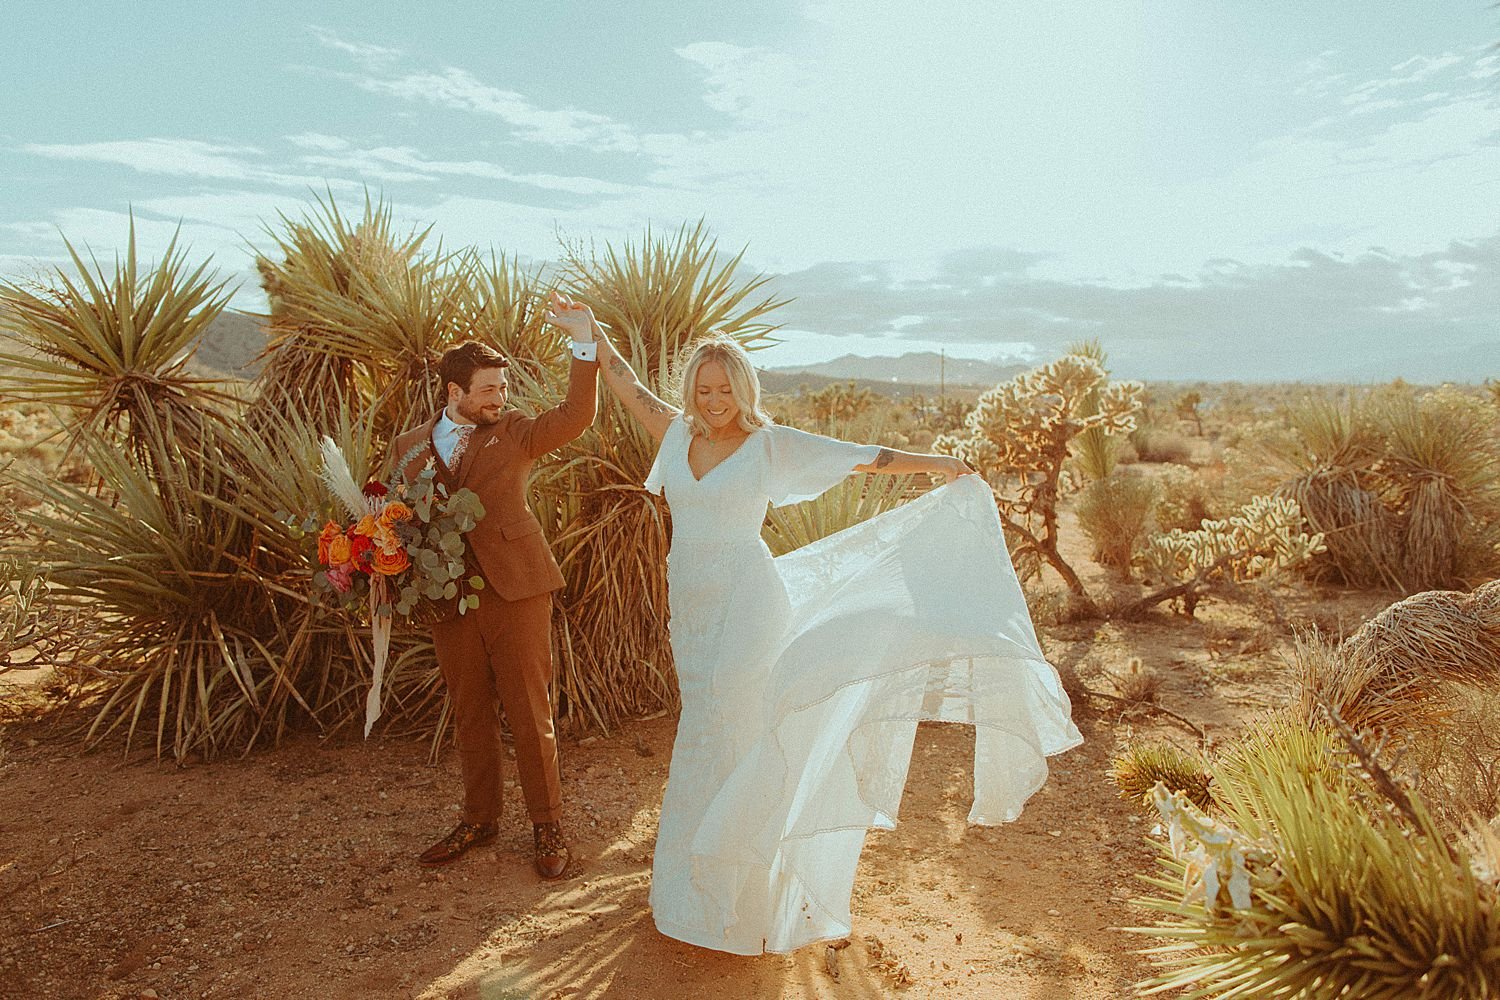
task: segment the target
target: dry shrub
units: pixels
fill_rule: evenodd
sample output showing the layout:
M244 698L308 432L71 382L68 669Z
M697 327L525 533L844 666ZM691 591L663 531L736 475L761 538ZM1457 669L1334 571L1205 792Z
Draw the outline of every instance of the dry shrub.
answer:
M1111 677L1120 698L1127 707L1148 706L1157 704L1163 683L1163 676L1153 668L1144 667L1139 657L1132 657L1127 663L1125 672Z
M1173 463L1183 465L1189 465L1193 452L1193 443L1189 438L1175 431L1148 428L1133 436L1131 441L1141 462L1150 463Z
M1131 563L1150 524L1152 509L1158 495L1158 487L1152 479L1144 476L1127 474L1115 474L1108 477L1090 482L1080 493L1075 510L1080 526L1093 543L1092 558L1101 565L1115 569L1123 579L1129 579Z
M1198 529L1204 520L1216 517L1219 506L1215 499L1213 490L1198 471L1181 465L1170 464L1163 467L1155 479L1158 489L1152 512L1153 518L1159 530L1168 531L1175 529L1190 531Z
M1026 593L1027 604L1034 624L1045 627L1058 627L1092 619L1098 616L1097 608L1092 602L1080 599L1068 590L1054 587L1042 588L1027 588Z
M1391 605L1344 641L1340 652L1352 662L1366 664L1383 673L1400 677L1435 676L1459 682L1490 685L1500 682L1500 580L1490 582L1469 594L1447 591L1434 591L1418 594Z
M1452 685L1446 693L1447 716L1439 726L1414 727L1406 735L1401 762L1408 765L1410 780L1446 824L1452 828L1488 824L1500 817L1500 691L1465 685Z
M1295 715L1310 727L1323 724L1325 707L1334 711L1356 732L1386 732L1438 722L1447 713L1441 689L1432 677L1416 672L1401 672L1382 669L1380 665L1345 655L1341 648L1315 632L1297 634L1293 655L1293 671L1298 688Z
M1205 622L1201 628L1205 648L1212 660L1227 654L1246 656L1270 652L1279 638L1279 633L1275 627L1267 625L1247 628L1215 622Z

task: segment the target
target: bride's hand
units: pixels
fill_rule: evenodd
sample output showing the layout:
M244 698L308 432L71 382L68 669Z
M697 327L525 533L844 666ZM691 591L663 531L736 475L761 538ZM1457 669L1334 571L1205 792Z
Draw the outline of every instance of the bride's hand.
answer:
M550 293L548 308L543 316L547 321L567 331L574 341L585 343L595 341L596 322L589 307L554 290Z
M946 482L951 482L962 476L969 475L977 475L977 472L962 460L956 457L948 457L942 468L936 470L938 474L943 476Z

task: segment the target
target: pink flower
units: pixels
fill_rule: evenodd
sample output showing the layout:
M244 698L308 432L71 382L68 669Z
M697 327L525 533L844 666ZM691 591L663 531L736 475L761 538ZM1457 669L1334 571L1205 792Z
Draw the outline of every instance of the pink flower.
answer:
M339 592L345 594L350 592L352 585L352 577L354 570L352 564L346 563L341 565L327 569L326 575L331 585Z

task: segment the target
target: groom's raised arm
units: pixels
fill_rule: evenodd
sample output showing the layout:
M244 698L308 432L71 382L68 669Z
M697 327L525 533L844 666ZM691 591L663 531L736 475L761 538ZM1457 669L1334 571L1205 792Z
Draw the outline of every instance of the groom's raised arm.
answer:
M571 363L568 390L563 402L531 418L524 418L515 424L512 432L527 455L534 459L563 446L577 438L593 423L597 412L597 374L600 366L594 361L585 361L574 357Z

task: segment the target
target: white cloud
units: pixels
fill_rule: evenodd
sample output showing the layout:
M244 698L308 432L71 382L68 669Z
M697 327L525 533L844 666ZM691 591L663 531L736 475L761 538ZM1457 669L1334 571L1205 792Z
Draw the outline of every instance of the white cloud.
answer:
M104 141L74 144L27 144L20 147L23 152L47 158L122 165L141 173L217 180L250 181L290 187L322 186L324 179L318 176L290 174L256 161L264 159L266 153L258 147L224 145L193 139L157 138Z
M622 195L633 189L629 186L594 178L513 171L492 162L478 160L458 161L428 159L410 147L379 147L360 149L347 141L321 135L313 139L304 136L293 139L304 146L326 150L329 155L303 156L302 162L315 166L337 167L342 165L362 176L392 181L420 180L431 181L446 176L497 180L552 191L583 195Z
M1464 56L1452 53L1446 53L1439 57L1415 56L1393 67L1392 72L1399 75L1366 81L1353 89L1344 96L1343 102L1348 105L1359 104L1369 100L1376 94L1389 89L1405 87L1425 80L1448 68L1464 61Z
M628 128L606 116L567 108L551 110L538 107L521 93L487 85L465 70L450 67L438 72L420 72L397 75L366 75L335 74L370 92L429 103L498 118L513 128L513 135L523 140L558 146L583 146L589 148L629 152L639 149L639 142Z
M1047 279L1022 268L1008 270L991 284L981 279L995 270L980 250L947 256L926 280L894 280L887 264L866 262L830 263L780 277L771 289L795 299L778 317L791 329L818 331L822 337L848 335L850 346L878 339L917 350L934 343L969 346L969 353L1020 343L1034 343L1042 355L1056 354L1067 343L1086 336L1100 336L1121 375L1157 378L1309 378L1384 362L1386 379L1402 373L1400 359L1423 350L1433 353L1499 340L1491 318L1500 307L1500 236L1453 244L1432 253L1400 256L1377 248L1346 256L1304 249L1268 265L1211 260L1191 276L1171 275L1133 287ZM1488 370L1469 370L1471 380L1500 374L1499 351Z
M332 30L318 26L309 26L308 30L315 40L327 48L345 53L364 65L371 67L377 67L399 60L403 55L401 50L363 43L352 43L344 40Z

